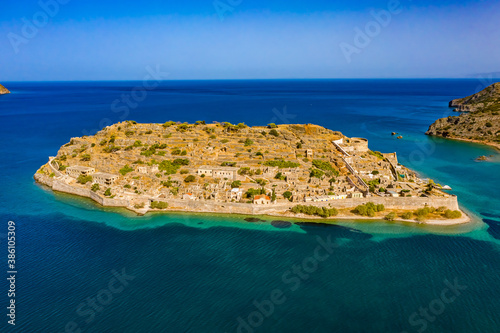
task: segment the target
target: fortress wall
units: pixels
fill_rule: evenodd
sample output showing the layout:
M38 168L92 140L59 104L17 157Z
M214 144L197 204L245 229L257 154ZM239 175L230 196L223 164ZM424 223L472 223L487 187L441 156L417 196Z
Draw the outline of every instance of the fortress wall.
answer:
M371 197L369 198L351 198L340 200L334 200L326 202L318 202L312 203L296 202L292 203L261 205L256 205L244 203L229 203L209 201L204 201L182 200L178 199L172 200L167 200L170 208L186 210L196 212L233 213L237 214L262 215L286 211L296 205L312 205L320 207L334 207L339 209L346 208L353 208L358 205L370 202L377 204L384 204L386 209L414 210L422 208L426 205L436 207L444 206L452 210L459 210L457 197L442 198L404 197L397 198L389 197Z
M52 185L53 190L77 195L85 197L90 197L90 192L92 192L88 189L77 187L72 186L62 182L55 180L53 183L53 187Z
M51 186L53 190L66 193L73 194L81 196L90 198L103 206L118 207L128 207L130 204L129 200L123 199L118 199L102 197L90 190L85 188L75 187L59 181L55 180ZM39 181L47 185L49 185L41 180Z
M316 206L323 207L327 207L329 206L337 208L352 208L365 203L370 202L377 204L383 204L387 210L388 209L415 210L419 208L422 208L426 205L431 206L436 208L444 206L452 210L457 210L459 209L457 197L455 196L444 198L409 197L380 197L358 198L349 198L341 200L334 200L326 202L321 202L311 203ZM297 203L300 204L312 204L310 203Z
M256 205L244 203L230 203L210 201L200 201L176 199L167 200L169 207L173 209L197 212L207 212L233 214L262 215L284 212L296 205L313 205L319 207L334 207L339 209L348 208L353 208L358 205L370 202L377 204L383 204L386 209L415 210L426 206L439 207L444 206L448 209L455 210L459 209L456 195L445 198L403 197L384 197L352 198L322 202L307 203L303 202L295 202L264 205ZM49 177L45 175L35 175L36 180L53 188L53 190L77 195L90 198L104 206L121 207L130 207L130 200L118 199L102 197L88 189L72 186L57 180L53 180Z

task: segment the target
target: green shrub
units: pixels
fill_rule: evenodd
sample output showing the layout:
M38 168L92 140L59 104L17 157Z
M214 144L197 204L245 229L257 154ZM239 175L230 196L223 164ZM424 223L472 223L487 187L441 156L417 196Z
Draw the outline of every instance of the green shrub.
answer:
M375 156L380 159L384 160L385 159L382 153L378 151L369 151L368 153L371 155Z
M157 201L152 201L150 205L151 208L154 209L164 209L168 208L168 204L167 202Z
M454 211L447 209L444 213L444 217L446 217L448 219L454 219L462 217L462 213L458 210L454 210Z
M263 163L263 165L268 166L282 168L295 168L300 166L300 164L294 162L282 160L270 160L272 161L267 161Z
M171 162L175 165L189 165L189 159L183 158L178 158L176 159L173 160L175 161Z
M278 134L277 130L273 129L270 131L269 130L269 134L275 137L278 137L279 136L279 132Z
M254 143L251 139L247 138L244 142L244 146L249 146L253 144Z
M412 219L413 215L413 213L411 212L406 212L404 213L400 216L404 219L409 220L407 219Z
M91 158L90 154L84 154L82 155L80 160L83 161L90 161L91 159Z
M312 162L313 166L314 166L319 169L325 171L332 173L336 176L340 175L339 174L339 171L334 168L333 167L330 162L319 160L313 160Z
M369 202L363 205L359 205L354 209L354 213L363 216L368 216L372 217L376 215L374 213L384 211L385 209L384 205L382 204L375 205L373 202Z
M190 172L186 169L181 169L180 172L180 174L187 174Z
M313 177L320 178L324 176L324 172L318 169L312 169L310 173L310 177Z
M486 127L491 127L494 125L490 122L488 122L484 125L486 125Z
M120 174L124 175L123 176L130 172L134 171L134 169L130 167L129 166L128 164L126 165L122 168L119 170Z
M231 188L239 188L241 185L241 181L237 180L235 182L234 180L231 184Z
M391 212L385 216L384 219L390 221L394 221L395 217L396 219L396 214L393 212Z
M81 175L77 178L77 182L81 184L86 184L87 182L91 182L92 180L92 176L90 175Z
M338 214L338 210L336 208L332 208L322 207L322 208L314 206L299 205L295 205L291 210L294 214L301 213L308 215L316 215L322 217L327 218L331 216L335 216Z
M111 196L111 192L110 188L109 189L108 187L104 193L105 196Z
M283 197L289 200L291 200L293 194L291 193L293 192L287 191L283 193Z
M197 178L193 175L191 175L187 176L184 180L184 182L188 183L190 182L194 182L196 179Z
M268 123L268 128L277 128L277 125L274 123L270 123L269 125Z
M91 188L91 190L94 192L98 192L96 191L100 190L100 187L98 183L94 183Z

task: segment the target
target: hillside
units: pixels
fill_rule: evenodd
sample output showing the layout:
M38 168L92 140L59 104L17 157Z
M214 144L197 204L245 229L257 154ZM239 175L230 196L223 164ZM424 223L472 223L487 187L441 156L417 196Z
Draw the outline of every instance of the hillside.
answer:
M458 116L453 116L439 119L430 126L426 134L448 138L477 142L500 147L500 83L496 83L475 94L467 97L450 101L449 106L456 108L456 111L464 111L464 113Z
M10 92L10 91L4 87L4 86L0 84L0 95L5 94L11 93Z

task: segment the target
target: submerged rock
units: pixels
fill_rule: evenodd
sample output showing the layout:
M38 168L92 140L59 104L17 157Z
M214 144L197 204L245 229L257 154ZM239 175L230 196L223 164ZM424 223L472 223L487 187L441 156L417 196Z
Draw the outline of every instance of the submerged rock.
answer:
M293 223L286 221L276 220L271 222L271 225L277 228L290 228L292 224Z
M243 219L248 222L267 222L264 220L262 220L258 218L252 218L251 217Z

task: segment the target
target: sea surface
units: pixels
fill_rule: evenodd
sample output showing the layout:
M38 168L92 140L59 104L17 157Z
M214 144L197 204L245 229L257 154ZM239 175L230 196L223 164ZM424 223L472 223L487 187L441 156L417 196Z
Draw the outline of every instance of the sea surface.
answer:
M0 96L0 164L1 170L0 239L3 276L7 275L7 221L16 222L16 326L7 324L7 279L0 283L1 332L97 332L209 332L465 332L500 332L500 154L491 147L424 136L425 131L435 119L455 114L448 106L449 100L474 93L485 87L477 79L459 80L321 80L165 81L145 90L143 82L2 82L13 94ZM351 136L367 137L371 150L397 153L401 163L417 171L423 177L451 187L461 206L474 220L464 226L434 227L403 223L340 221L332 226L277 222L272 217L259 217L266 222L247 222L245 216L173 213L138 216L122 209L106 209L87 199L56 193L34 183L34 172L73 137L92 134L107 125L124 120L162 123L169 120L192 122L199 120L264 125L270 123L315 123ZM492 155L490 162L475 162L479 155ZM397 132L404 137L400 141L390 132Z

